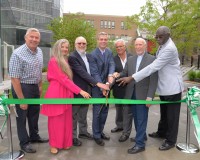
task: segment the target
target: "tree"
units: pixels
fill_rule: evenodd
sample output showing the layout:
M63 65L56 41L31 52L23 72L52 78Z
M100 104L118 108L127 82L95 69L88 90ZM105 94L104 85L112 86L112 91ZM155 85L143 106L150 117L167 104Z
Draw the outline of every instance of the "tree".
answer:
M70 51L72 51L76 48L74 48L74 44L76 37L81 36L83 36L87 41L87 50L90 51L96 47L96 31L90 24L90 23L85 20L84 15L85 14L79 13L75 14L68 14L62 17L56 18L52 20L50 25L48 25L48 29L52 31L53 33L53 39L54 43L59 39L63 38L67 39L70 43Z
M163 25L168 26L171 30L171 35L173 40L174 40L179 51L179 53L186 54L190 55L197 51L200 46L200 4L199 0L147 0L145 6L141 7L140 13L132 16L127 19L128 23L130 24L134 23L138 25L140 29L148 32L148 39L153 39L157 28Z

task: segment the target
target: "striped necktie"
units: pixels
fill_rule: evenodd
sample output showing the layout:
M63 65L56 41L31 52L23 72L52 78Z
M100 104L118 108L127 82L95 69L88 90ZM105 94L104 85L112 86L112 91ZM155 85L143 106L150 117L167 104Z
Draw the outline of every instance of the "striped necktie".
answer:
M159 53L162 48L162 46L159 46L159 48L157 52L156 51L156 55L157 57Z

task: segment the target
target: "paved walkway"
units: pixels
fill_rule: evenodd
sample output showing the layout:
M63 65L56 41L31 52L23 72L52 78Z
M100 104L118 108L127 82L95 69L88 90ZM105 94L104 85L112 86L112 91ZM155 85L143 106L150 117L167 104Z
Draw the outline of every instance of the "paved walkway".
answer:
M27 154L21 160L91 160L152 160L200 160L200 152L195 154L187 154L182 152L175 148L171 149L167 151L159 151L158 148L163 141L160 139L155 139L148 137L146 144L146 151L133 155L127 154L127 150L135 144L128 140L125 142L120 143L118 140L121 134L122 133L111 133L110 130L115 127L114 118L115 120L115 108L112 106L110 106L108 117L104 131L111 136L110 141L105 141L105 146L102 147L97 145L93 140L82 140L83 143L81 147L73 147L69 150L62 150L56 155L52 155L49 151L49 147L48 143L44 144L32 144L37 150L37 152L33 154ZM154 105L150 107L147 133L151 132L156 131L159 118L159 105ZM178 138L178 142L182 142L185 143L186 139L186 124L187 114L186 112L187 108L186 104L182 104L181 112L179 130ZM12 130L13 136L13 147L15 151L20 149L18 144L19 142L17 137L15 116L11 113ZM39 121L40 133L41 137L48 137L47 124L47 118L41 115ZM0 140L0 153L7 152L8 146L8 140L6 136L4 136L4 140ZM194 128L192 123L191 126L191 130L190 143L195 144L197 147L198 145L197 141L194 135ZM88 114L89 131L91 134L92 114L92 107L90 107ZM135 131L133 127L132 132L130 137L135 136ZM185 83L185 87L191 86L191 84ZM197 108L198 114L200 117L200 108ZM1 117L0 122L0 126L3 120ZM193 85L197 84L192 84Z
M52 155L49 151L49 144L32 144L38 151L34 154L27 154L21 159L24 160L84 160L135 160L169 160L167 159L174 160L200 160L200 153L192 154L187 154L182 152L175 148L168 151L159 151L158 148L163 141L160 139L155 139L148 137L146 144L146 151L133 155L127 154L127 149L133 146L133 143L128 140L125 142L120 143L118 140L121 134L122 133L111 133L110 130L115 126L114 122L115 114L115 108L111 106L110 108L108 117L105 128L105 132L109 134L111 138L110 141L106 141L103 147L99 146L92 140L82 140L83 144L81 147L74 147L67 151L62 149L57 155ZM157 104L151 107L149 113L149 117L147 133L151 132L156 131L159 118L159 108ZM181 111L180 124L179 129L178 142L181 142L185 143L186 131L186 105L183 103ZM48 136L47 127L47 118L41 115L39 123L40 129L40 134L43 138ZM14 146L14 150L19 150L17 134L16 133L16 124L14 114L11 115L12 122L13 140ZM7 137L4 137L4 139L0 141L0 153L7 151ZM193 124L191 124L191 137L190 142L198 146L198 144L195 138L193 131ZM91 107L88 114L89 132L91 132L91 128L92 112ZM132 137L136 134L133 128L131 135ZM198 110L198 114L200 115L200 110Z

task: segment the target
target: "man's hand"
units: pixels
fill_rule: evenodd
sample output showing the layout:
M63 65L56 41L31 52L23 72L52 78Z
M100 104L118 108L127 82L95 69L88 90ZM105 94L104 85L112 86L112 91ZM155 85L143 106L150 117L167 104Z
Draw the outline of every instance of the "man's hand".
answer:
M108 91L106 90L110 90L109 85L101 83L99 83L98 81L97 86L102 89Z
M113 83L114 79L113 76L108 76L108 81L110 84Z
M109 92L109 90L102 90L102 93L105 97L108 96ZM106 85L109 89L110 87L110 86L109 82L106 82L105 86Z
M117 72L114 72L112 76L115 78L117 78L121 75Z
M21 104L20 107L22 110L27 110L28 109L28 105L26 104Z
M147 96L146 101L152 101L152 98L148 97ZM147 106L148 108L152 105L150 104L146 104L146 108Z
M116 80L116 82L120 82L118 86L122 86L120 85L124 86L129 83L133 80L132 76L127 77L119 78L120 79Z
M106 90L102 90L102 94L106 97L108 95L108 91Z

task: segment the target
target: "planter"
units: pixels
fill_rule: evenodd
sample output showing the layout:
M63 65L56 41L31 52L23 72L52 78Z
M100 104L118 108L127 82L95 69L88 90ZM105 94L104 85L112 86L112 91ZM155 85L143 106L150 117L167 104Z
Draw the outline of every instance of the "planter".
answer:
M200 78L194 78L194 81L200 83Z

